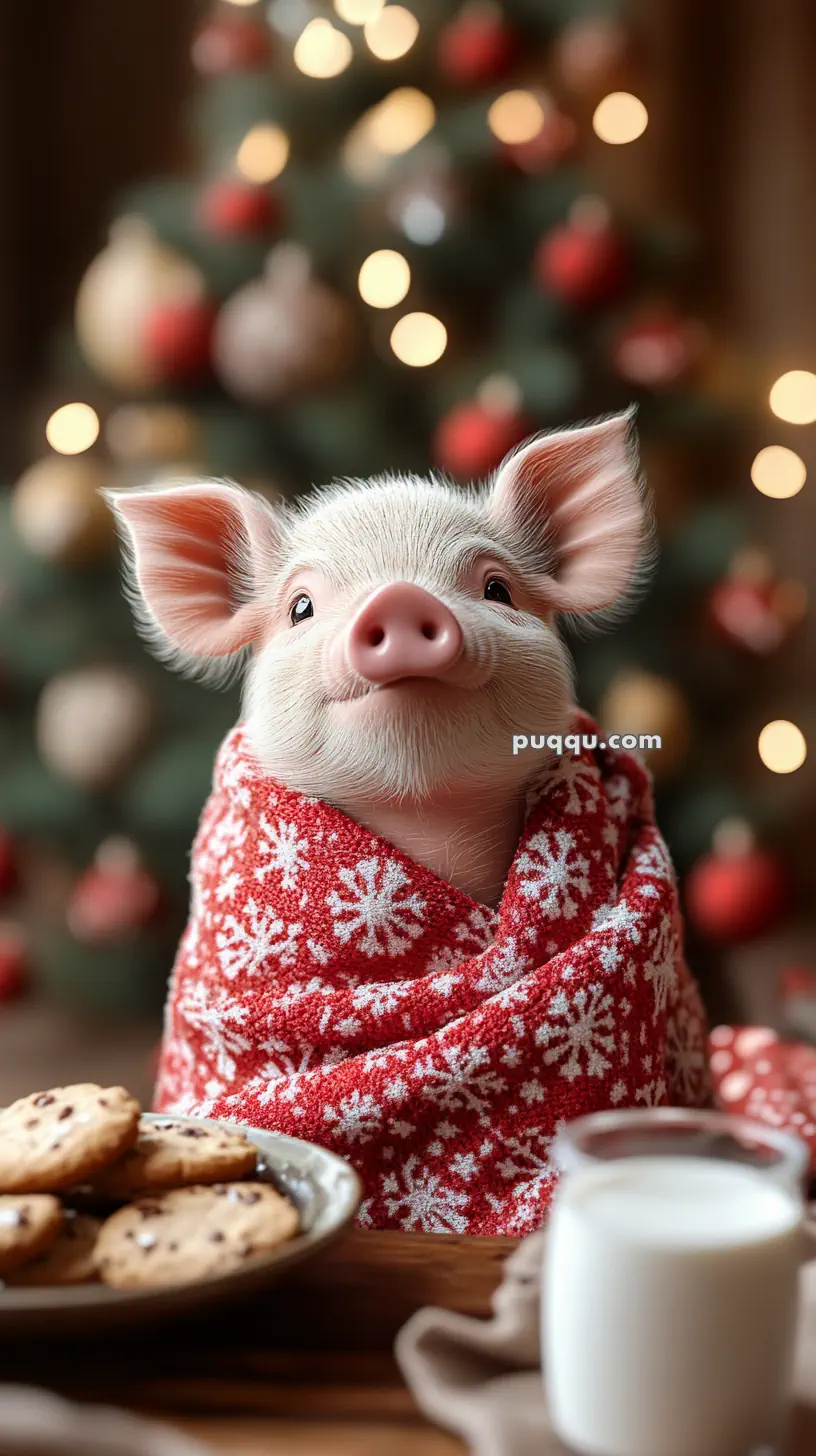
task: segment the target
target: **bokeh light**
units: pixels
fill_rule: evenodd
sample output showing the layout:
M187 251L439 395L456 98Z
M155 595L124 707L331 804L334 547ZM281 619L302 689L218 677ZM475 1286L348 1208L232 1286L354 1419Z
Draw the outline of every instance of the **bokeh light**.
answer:
M374 147L382 153L389 155L399 155L409 150L427 135L435 124L436 116L434 105L430 98L420 90L410 87L401 87L394 90L372 109L367 118L368 137Z
M807 752L807 745L802 731L793 723L788 720L778 719L766 724L759 735L758 750L761 761L771 771L778 774L786 774L797 770L805 760Z
M359 271L358 286L362 299L372 307L381 308L393 307L404 299L410 287L411 275L408 262L398 251L383 249L373 253L366 258Z
M795 451L783 446L771 445L760 450L755 457L751 467L751 478L754 485L762 494L775 499L787 499L797 494L804 486L807 476L806 464Z
M798 424L807 424L816 421L816 376L812 372L801 370L794 370L785 373L777 379L771 389L769 398L770 408L777 417L789 423Z
M414 14L401 5L388 5L373 18L366 22L364 28L364 36L369 49L376 58L385 61L395 60L407 54L415 42L419 31L419 23Z
M490 129L499 141L509 145L519 145L530 141L537 136L545 120L545 111L539 99L529 91L515 90L500 95L490 106L487 119Z
M421 246L429 246L438 241L444 234L447 224L446 212L440 202L432 196L420 192L404 199L396 210L401 229L408 240Z
M94 409L85 403L76 402L66 404L55 411L48 419L45 430L46 438L50 446L60 454L73 455L84 452L93 445L98 437L100 428L99 419Z
M302 73L315 79L328 79L340 74L351 62L353 50L349 37L336 29L327 18L316 18L308 23L295 44L293 55L294 63Z
M236 165L239 172L249 181L259 184L271 182L281 174L288 162L290 146L287 134L278 125L261 123L255 126L245 135L236 155Z
M648 112L643 102L633 94L626 92L614 92L603 98L595 109L592 122L595 133L603 141L612 145L620 145L630 143L639 138L646 130L648 123Z
M361 26L372 20L382 11L385 0L334 0L334 8L338 16L348 24Z
M412 367L426 367L436 362L444 353L447 342L447 332L441 320L426 312L415 312L403 316L395 325L390 336L392 351L401 362Z

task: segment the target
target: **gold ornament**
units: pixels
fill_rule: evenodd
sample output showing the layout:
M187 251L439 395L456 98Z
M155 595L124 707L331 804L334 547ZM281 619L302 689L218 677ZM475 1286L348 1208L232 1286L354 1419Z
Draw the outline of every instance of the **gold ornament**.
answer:
M113 226L107 246L88 267L78 291L75 314L77 337L88 363L105 381L123 390L147 391L162 382L161 368L152 361L145 347L145 325L157 307L170 303L192 302L205 296L205 283L199 270L187 259L158 241L149 226L136 217L124 217Z
M108 470L100 461L82 456L53 455L36 462L23 473L14 487L11 509L13 523L20 539L32 554L50 561L79 565L98 558L112 546L115 534L110 513L99 492L109 481Z
M86 790L99 791L115 785L136 760L149 739L153 721L153 707L149 694L139 679L122 669L110 665L80 669L57 676L46 685L37 704L36 739L42 761L55 775Z
M223 306L216 323L213 347L214 365L224 384L237 398L261 405L270 405L334 382L346 373L358 346L358 326L355 312L347 299L314 277L306 254L297 245L287 244L277 247L270 256L264 276L244 286Z
M657 778L669 777L680 767L689 747L691 735L691 721L688 707L681 691L672 681L638 669L627 669L618 674L608 688L601 705L599 716L602 729L606 734L660 735L661 748L638 750Z

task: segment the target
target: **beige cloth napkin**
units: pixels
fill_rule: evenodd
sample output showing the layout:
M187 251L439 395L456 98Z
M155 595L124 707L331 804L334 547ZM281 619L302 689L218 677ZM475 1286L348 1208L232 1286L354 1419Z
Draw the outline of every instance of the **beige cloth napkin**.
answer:
M539 1308L545 1232L539 1232L524 1240L506 1262L503 1279L492 1298L493 1316L486 1322L434 1307L421 1310L408 1321L397 1338L396 1355L403 1374L419 1406L432 1421L458 1434L474 1456L565 1456L565 1449L553 1432L547 1412L540 1370ZM795 1403L785 1456L816 1456L816 1259L810 1242L801 1275L801 1310L795 1378Z
M39 1388L24 1386L0 1385L0 1456L215 1456L211 1452L178 1432L120 1409L76 1405Z

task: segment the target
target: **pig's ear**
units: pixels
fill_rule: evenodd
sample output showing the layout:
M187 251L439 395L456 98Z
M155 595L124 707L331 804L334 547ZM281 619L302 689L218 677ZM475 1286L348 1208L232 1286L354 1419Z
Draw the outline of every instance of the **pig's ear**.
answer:
M281 524L273 508L259 496L231 484L204 482L160 488L114 490L103 492L117 518L129 568L129 592L139 624L157 654L184 671L206 672L209 664L231 658L256 640L261 622L260 587L274 569L280 553Z
M633 409L626 413L569 430L536 437L509 455L498 469L487 504L492 519L510 535L524 565L531 569L542 606L555 612L590 613L613 606L629 593L635 582L648 533L647 515L638 471Z

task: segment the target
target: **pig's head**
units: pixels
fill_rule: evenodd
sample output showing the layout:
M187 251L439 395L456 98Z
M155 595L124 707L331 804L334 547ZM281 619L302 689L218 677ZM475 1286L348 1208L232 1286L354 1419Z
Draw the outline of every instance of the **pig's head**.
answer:
M557 617L605 613L632 592L646 534L644 506L634 452L631 412L582 427L534 438L510 455L485 487L465 491L433 480L403 477L337 484L315 493L294 509L278 509L234 485L214 483L110 493L131 559L133 596L154 649L184 671L220 668L251 652L245 686L245 719L254 751L268 772L289 786L351 809L355 803L405 796L420 801L521 787L542 760L512 753L513 734L564 732L572 703L571 662L557 632Z

